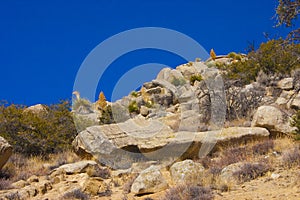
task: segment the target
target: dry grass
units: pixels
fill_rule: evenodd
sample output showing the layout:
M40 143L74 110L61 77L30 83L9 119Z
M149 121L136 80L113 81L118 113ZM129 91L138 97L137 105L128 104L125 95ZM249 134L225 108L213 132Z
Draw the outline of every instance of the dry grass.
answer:
M60 153L51 155L47 158L40 156L25 157L25 156L16 153L12 155L6 164L1 171L0 175L1 183L7 187L8 187L8 183L12 183L21 180L27 180L30 176L34 175L39 176L44 176L48 175L51 170L63 164L70 163L80 160L72 151L67 151Z

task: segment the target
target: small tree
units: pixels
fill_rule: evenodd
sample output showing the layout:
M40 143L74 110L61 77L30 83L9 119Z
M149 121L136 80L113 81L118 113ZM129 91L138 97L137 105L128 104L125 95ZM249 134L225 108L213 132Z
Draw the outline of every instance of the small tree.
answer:
M99 95L98 102L97 100L97 104L103 111L107 105L106 98L103 92L101 91Z
M216 58L216 54L213 49L211 49L210 54L211 57L214 61Z
M276 14L278 23L277 26L285 25L286 27L290 27L294 25L293 21L297 18L300 12L300 0L279 0L279 4L277 8L276 9ZM300 41L300 28L296 29L289 33L288 38L288 39L296 41Z

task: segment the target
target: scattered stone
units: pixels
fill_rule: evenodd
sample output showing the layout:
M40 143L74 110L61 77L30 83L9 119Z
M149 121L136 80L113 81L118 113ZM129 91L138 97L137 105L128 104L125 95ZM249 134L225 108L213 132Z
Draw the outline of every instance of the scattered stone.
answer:
M35 175L31 175L33 176L30 176L27 180L28 183L39 182L39 178Z
M87 179L83 184L83 191L89 194L94 195L103 196L101 195L109 191L109 187L103 180L103 179L96 177L92 177L94 178Z

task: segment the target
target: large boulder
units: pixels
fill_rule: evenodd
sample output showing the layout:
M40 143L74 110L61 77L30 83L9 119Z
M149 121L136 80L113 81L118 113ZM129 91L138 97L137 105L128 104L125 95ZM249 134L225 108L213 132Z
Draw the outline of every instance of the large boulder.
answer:
M183 131L175 132L168 126L163 124L159 124L157 120L130 120L124 123L99 126L90 127L78 134L73 143L77 153L82 156L87 155L93 157L101 163L115 168L122 169L130 168L132 163L138 160L167 160L180 158L185 159L197 158L204 156L212 150L233 144L239 144L254 140L262 140L269 137L269 133L266 128L252 127L233 127L220 130L201 132L193 132ZM148 123L152 121L152 124L144 125Z
M269 130L273 135L280 134L288 134L294 131L294 128L290 126L290 123L289 116L279 109L273 106L260 106L254 114L251 126L254 127L263 127Z
M139 175L134 181L131 187L131 192L135 194L139 194L154 193L159 192L168 188L168 184L167 182L160 171L160 168L161 167L152 165L153 166L151 166L140 173Z
M12 150L13 150L12 146L2 137L0 135L0 169L2 169L2 168L5 164L12 154Z
M187 183L194 180L195 181L197 181L200 177L201 173L204 171L204 167L199 163L195 163L194 161L188 159L183 161L174 163L171 167L170 169L170 173L173 181L173 183L178 184L179 182L183 182Z

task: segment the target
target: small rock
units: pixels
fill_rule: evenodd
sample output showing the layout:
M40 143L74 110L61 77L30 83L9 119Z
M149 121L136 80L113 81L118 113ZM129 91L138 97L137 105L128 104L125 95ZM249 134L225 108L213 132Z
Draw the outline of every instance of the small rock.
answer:
M293 89L293 78L285 78L281 80L277 83L277 86L281 89L285 90L289 90Z
M39 178L35 175L31 175L33 176L30 176L27 180L28 183L39 182Z
M150 193L154 193L159 192L168 188L168 185L161 172L160 173L160 168L161 167L152 165L148 168L140 173L138 177L136 178L131 187L131 192L135 194L141 194Z
M67 174L71 174L87 172L90 168L91 171L91 168L99 168L97 163L95 161L87 160L85 161L81 161L74 163L66 164L59 167L55 169L52 173L57 171L61 172L65 171Z
M149 109L145 106L141 106L140 110L140 114L145 117L149 114Z
M27 185L29 185L28 182L24 181L25 180L22 180L18 181L14 183L12 183L12 186L15 188L19 188L17 189L23 188Z
M184 160L186 161L178 162L176 163L171 166L170 170L172 179L174 183L182 182L186 182L194 180L196 180L203 171L204 171L204 167L199 163L195 163L194 161L190 160Z
M101 178L95 177L86 180L83 185L83 191L89 194L95 195L99 195L104 194L104 193L109 191L109 187Z
M273 179L277 179L282 176L280 174L272 173L270 177Z

